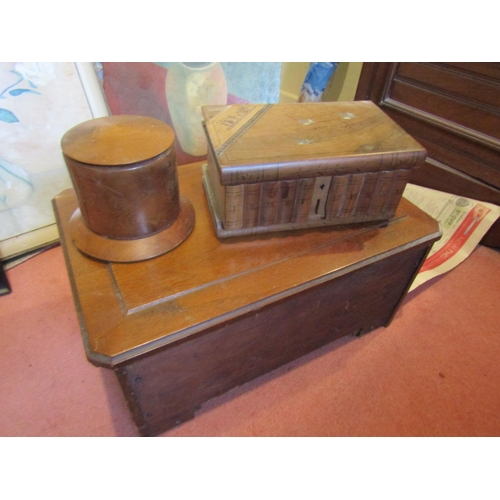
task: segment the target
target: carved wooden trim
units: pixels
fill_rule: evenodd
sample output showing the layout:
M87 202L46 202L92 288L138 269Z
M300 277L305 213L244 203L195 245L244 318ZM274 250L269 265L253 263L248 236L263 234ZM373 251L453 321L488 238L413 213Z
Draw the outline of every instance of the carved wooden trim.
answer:
M389 97L385 97L380 105L394 110L432 125L438 128L451 132L476 143L486 146L500 152L500 141L492 137L469 128L460 125L437 116L407 105L393 99Z

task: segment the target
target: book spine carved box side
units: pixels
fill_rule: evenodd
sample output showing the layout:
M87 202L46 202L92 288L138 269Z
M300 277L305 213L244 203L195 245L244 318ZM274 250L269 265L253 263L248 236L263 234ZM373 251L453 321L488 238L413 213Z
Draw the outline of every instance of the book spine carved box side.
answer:
M325 223L338 224L365 222L392 218L398 205L410 174L410 169L340 175L328 177L297 179L259 183L222 186L213 169L210 178L218 199L217 208L225 229L229 230L287 224Z

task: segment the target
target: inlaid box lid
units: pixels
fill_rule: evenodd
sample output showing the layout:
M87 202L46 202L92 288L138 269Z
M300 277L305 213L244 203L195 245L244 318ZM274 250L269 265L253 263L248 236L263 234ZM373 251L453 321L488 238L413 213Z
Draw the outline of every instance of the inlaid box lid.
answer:
M425 160L426 150L371 101L297 103L285 104L245 104L222 106L203 106L203 111L209 150L220 172L221 183L225 185L271 181L287 179L418 167Z

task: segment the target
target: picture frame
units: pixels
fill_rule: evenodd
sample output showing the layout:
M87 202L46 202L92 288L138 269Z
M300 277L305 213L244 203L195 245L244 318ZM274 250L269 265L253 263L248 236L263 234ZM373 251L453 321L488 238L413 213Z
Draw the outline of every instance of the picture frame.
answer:
M110 115L97 71L99 66L91 62L51 62L45 63L0 63L0 261L6 261L54 244L59 240L59 236L52 207L52 199L62 190L73 187L61 152L60 141L65 132L77 124L91 119Z

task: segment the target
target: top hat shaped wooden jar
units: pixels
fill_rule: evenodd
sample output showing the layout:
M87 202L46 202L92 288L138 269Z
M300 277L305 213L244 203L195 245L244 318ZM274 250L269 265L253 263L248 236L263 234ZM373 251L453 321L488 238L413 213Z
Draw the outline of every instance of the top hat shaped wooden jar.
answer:
M117 115L86 121L72 128L63 136L61 144L64 158L73 182L79 205L70 222L70 232L75 245L83 252L98 259L117 262L132 262L148 259L165 253L182 243L192 231L195 221L194 209L189 201L179 193L174 142L175 136L173 129L162 121L148 117L129 115Z

